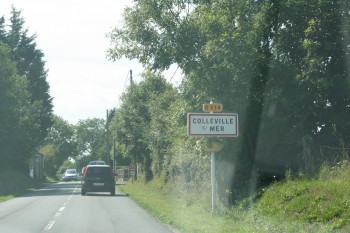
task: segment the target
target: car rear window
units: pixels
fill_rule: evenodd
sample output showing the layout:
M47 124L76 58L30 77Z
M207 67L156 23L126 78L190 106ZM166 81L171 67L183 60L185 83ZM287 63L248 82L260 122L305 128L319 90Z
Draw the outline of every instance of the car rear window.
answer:
M110 168L108 167L88 167L88 170L86 174L87 177L109 177L111 175L110 170Z

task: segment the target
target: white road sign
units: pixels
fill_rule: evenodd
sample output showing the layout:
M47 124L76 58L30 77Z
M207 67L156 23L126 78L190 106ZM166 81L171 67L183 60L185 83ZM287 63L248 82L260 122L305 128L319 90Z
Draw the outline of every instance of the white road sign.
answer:
M188 113L187 121L188 131L188 136L207 136L228 137L238 137L238 114L234 113L216 113Z

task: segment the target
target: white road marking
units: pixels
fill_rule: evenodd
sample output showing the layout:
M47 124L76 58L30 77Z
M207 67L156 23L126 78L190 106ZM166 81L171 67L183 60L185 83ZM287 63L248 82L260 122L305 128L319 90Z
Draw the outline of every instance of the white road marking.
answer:
M69 196L63 204L63 206L59 208L58 212L56 212L53 218L53 220L49 221L49 222L44 229L46 231L51 230L51 229L55 223L57 219L61 216L62 212L65 210L65 206L68 205L69 202L72 198L74 194L78 189L76 186L74 190L73 189L73 194Z
M44 230L46 230L46 231L51 229L53 226L55 222L56 221L50 221L47 225Z

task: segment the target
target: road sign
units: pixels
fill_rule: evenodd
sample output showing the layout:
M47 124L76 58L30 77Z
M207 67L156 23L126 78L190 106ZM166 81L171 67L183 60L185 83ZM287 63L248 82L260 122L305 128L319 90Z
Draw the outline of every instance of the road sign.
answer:
M210 113L212 114L204 113L188 113L187 121L188 131L188 136L206 136L229 137L238 137L238 114L234 113Z
M218 152L222 150L224 146L224 144L220 142L213 142L215 143L206 144L202 145L203 150L207 152Z
M130 164L129 167L130 172L131 171L135 171L136 169L136 165L134 164Z
M221 104L203 104L203 111L206 112L222 112L223 108L223 105Z

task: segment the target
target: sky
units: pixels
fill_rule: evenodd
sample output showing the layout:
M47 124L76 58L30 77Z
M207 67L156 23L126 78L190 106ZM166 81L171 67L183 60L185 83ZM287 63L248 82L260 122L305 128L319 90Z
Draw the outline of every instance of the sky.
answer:
M46 0L0 0L0 16L5 16L8 24L12 5L17 9L21 10L25 23L24 27L29 30L29 36L36 34L37 49L42 50L48 73L47 80L50 86L50 94L53 98L54 113L70 123L75 124L81 120L92 118L105 118L107 110L121 105L120 96L129 84L130 70L132 70L133 80L137 82L141 81L142 66L135 60L122 59L113 62L106 59L106 51L110 45L110 40L106 36L114 27L122 24L122 13L125 6L133 4L131 0L103 0L99 1L71 0L50 1ZM174 66L163 74L168 81L175 85L180 83L181 75Z

